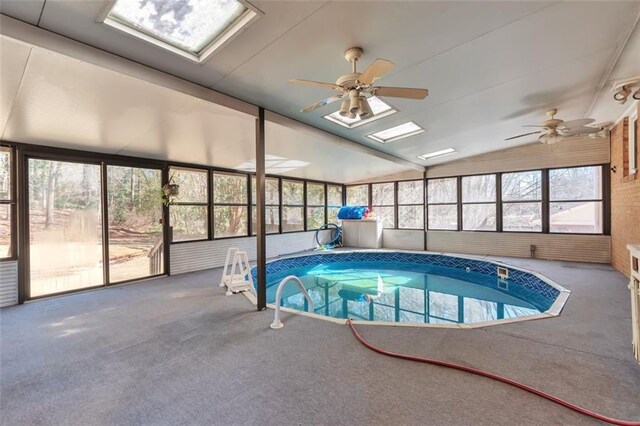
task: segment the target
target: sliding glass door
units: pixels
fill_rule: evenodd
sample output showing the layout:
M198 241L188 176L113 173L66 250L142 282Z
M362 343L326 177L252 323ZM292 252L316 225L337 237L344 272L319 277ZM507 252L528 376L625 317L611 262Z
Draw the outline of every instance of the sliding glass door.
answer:
M30 285L29 298L104 285L101 197L101 178L100 165L39 159L28 159L29 216L29 269Z
M161 194L162 170L96 163L63 161L55 159L28 158L26 166L29 195L28 204L28 261L29 287L28 298L40 297L164 274L163 209Z
M160 196L161 180L161 170L109 165L107 169L107 207L108 229L109 279L112 283L164 274L163 247L162 205Z

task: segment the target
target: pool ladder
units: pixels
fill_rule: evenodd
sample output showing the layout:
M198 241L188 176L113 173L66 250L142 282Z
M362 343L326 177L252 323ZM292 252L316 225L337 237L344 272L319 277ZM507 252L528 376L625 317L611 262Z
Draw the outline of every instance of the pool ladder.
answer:
M293 275L291 275L284 278L277 287L275 299L275 310L274 319L269 328L275 329L279 329L283 327L283 324L280 319L281 301L283 288L287 283L291 281L295 282L308 302L308 312L314 312L314 307L313 302L311 298L300 279Z

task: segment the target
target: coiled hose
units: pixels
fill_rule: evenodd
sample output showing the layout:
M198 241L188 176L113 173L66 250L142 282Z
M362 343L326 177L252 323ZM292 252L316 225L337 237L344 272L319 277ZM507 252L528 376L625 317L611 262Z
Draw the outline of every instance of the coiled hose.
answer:
M341 244L342 228L334 223L329 223L322 226L316 231L315 235L315 239L318 245L319 246L325 248L333 248ZM325 230L332 229L332 237L335 231L335 237L330 241L324 244L319 241L319 237L320 231Z
M378 348L372 345L362 338L356 329L351 319L347 319L347 323L350 327L352 332L357 340L369 349L375 352L392 357L413 361L436 365L455 369L482 376L505 383L547 399L572 410L591 417L601 421L616 425L625 426L640 426L640 422L621 420L605 416L575 405L549 394L526 385L504 377L477 369L457 364L426 358L397 353Z

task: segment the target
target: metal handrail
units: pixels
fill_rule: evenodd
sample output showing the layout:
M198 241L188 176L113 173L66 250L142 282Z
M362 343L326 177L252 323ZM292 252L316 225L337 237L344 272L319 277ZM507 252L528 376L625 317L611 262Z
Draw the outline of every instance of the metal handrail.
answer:
M294 281L300 289L306 299L308 303L308 312L314 312L314 306L313 302L311 298L300 279L295 276L291 275L284 278L277 287L275 299L275 309L274 320L270 326L273 329L278 329L283 327L283 324L280 319L281 300L283 287L290 281Z

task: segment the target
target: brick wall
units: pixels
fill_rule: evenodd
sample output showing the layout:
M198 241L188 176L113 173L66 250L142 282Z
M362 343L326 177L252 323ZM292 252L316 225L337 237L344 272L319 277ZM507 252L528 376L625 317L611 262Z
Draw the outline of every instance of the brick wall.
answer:
M629 276L629 254L626 248L627 243L640 243L640 175L624 177L623 150L627 148L628 128L628 119L619 122L611 131L611 166L616 168L616 173L611 172L611 248L612 266ZM640 110L640 103L637 108Z

